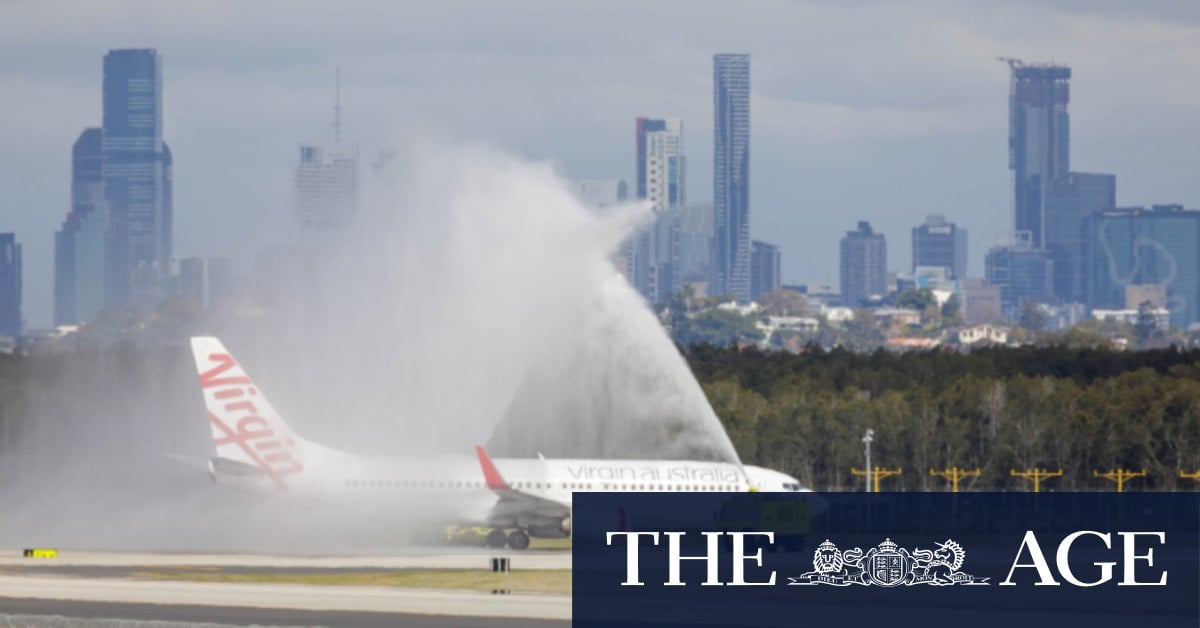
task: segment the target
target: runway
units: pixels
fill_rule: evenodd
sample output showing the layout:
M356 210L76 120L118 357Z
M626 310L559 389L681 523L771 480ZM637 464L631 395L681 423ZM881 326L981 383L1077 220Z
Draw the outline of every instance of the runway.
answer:
M317 626L447 628L471 627L518 628L528 626L532 628L570 626L570 621L539 620L526 618L496 618L385 613L314 611L244 607L225 607L182 605L149 605L118 603L63 601L35 599L11 599L0 597L0 626L77 626L91 623L134 628L142 625L164 628L174 625L187 626L236 626L253 625L276 626Z
M199 623L221 625L474 626L568 626L571 615L570 594L525 592L498 593L482 590L415 587L187 581L187 574L266 574L355 576L404 572L421 579L422 570L486 572L491 554L478 552L433 553L390 556L324 556L103 552L63 552L55 559L25 559L18 550L0 551L0 625L52 624L54 615L72 619L63 625L78 625L79 620L123 620L121 624L144 621ZM570 569L570 553L562 551L496 554L509 557L515 569ZM146 577L154 573L182 574L184 579Z
M570 569L572 564L570 551L526 551L520 552L465 549L451 552L437 551L381 555L234 554L236 553L88 551L63 550L54 559L34 559L23 557L21 549L17 548L0 549L0 567L71 568L89 566L145 566L184 567L189 566L297 568L410 569L487 569L489 556L506 556L511 558L514 566L525 569Z

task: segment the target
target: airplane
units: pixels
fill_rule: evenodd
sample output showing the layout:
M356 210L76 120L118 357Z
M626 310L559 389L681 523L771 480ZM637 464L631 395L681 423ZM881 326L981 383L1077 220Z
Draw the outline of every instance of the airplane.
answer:
M217 337L192 337L191 344L208 415L216 455L207 460L208 473L217 483L257 492L303 496L309 500L332 502L347 500L377 505L408 500L425 511L432 500L461 521L483 522L490 530L486 539L488 546L526 549L531 537L562 538L570 536L573 491L735 492L753 491L784 492L807 491L794 477L758 466L702 461L599 459L491 459L482 446L475 447L475 456L431 456L388 458L358 456L310 441L296 435Z

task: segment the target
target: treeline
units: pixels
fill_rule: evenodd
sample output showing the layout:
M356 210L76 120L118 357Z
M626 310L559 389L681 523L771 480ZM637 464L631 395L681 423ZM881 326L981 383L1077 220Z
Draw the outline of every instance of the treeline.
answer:
M189 352L183 347L144 349L127 343L103 349L87 349L30 355L0 355L0 489L24 482L56 490L68 486L112 486L163 473L164 453L187 454L203 452L208 432Z
M1027 481L1009 476L1012 469L1062 469L1063 477L1046 481L1046 488L1066 490L1113 490L1113 484L1092 474L1120 468L1148 473L1128 483L1127 490L1196 490L1200 483L1178 475L1200 471L1200 350L1120 351L1058 347L989 348L971 352L860 353L810 346L801 354L696 345L683 352L744 461L788 472L812 488L830 490L858 489L864 480L849 471L864 468L862 436L867 428L874 429L873 463L904 472L881 483L884 490L945 490L947 481L929 474L930 468L980 468L982 476L964 481L966 490L1028 490ZM149 349L120 344L115 347L26 356L0 355L0 487L33 473L40 480L75 468L75 476L94 475L100 468L137 478L162 461L161 452L201 453L209 442L190 354L185 346Z
M979 478L967 480L959 487L971 490L1028 490L1029 483L1009 473L1037 467L1063 471L1063 476L1044 483L1048 490L1114 490L1113 484L1092 474L1119 468L1148 472L1146 477L1130 481L1125 490L1192 490L1200 484L1178 474L1200 470L1200 351L1169 349L1132 352L1061 347L997 347L966 353L938 351L857 353L840 349L825 351L813 344L800 354L698 345L683 352L744 461L782 470L818 490L859 489L864 478L851 476L851 468L864 469L863 434L873 428L872 464L904 471L882 482L881 490L946 490L947 481L930 475L930 470L954 467L982 470Z

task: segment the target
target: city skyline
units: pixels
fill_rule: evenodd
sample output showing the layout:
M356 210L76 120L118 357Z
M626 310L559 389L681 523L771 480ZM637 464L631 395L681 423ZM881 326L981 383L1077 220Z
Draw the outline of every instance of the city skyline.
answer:
M246 268L270 232L290 222L290 187L296 145L328 131L334 66L343 66L346 138L372 142L365 155L422 125L494 143L530 158L553 160L568 179L632 177L628 148L628 121L647 111L678 115L690 131L688 156L703 165L711 154L711 54L725 50L747 51L754 59L752 237L768 239L782 249L785 280L836 279L836 241L848 222L863 218L896 243L924 216L935 211L970 230L973 275L980 274L982 255L1011 220L1012 181L1005 167L1008 71L993 58L999 54L1072 66L1072 167L1082 172L1113 172L1121 178L1116 205L1200 204L1200 184L1184 174L1197 160L1197 87L1179 79L1196 59L1198 14L1184 5L1160 5L1158 12L1100 4L1085 12L1056 7L945 4L913 12L871 3L844 8L826 4L768 5L779 24L752 34L749 19L728 6L704 15L679 4L650 10L680 13L689 28L657 40L643 37L633 47L594 43L572 47L576 31L564 13L536 3L517 5L499 18L563 26L535 42L476 40L470 26L441 43L419 36L397 45L394 19L373 27L363 15L344 16L357 38L324 38L321 50L312 50L310 35L324 26L317 4L286 21L293 28L267 51L248 44L221 49L230 38L248 43L247 26L268 18L260 10L229 29L224 15L233 5L214 5L187 16L133 23L130 6L116 3L80 21L95 29L56 22L51 11L32 4L5 5L3 50L23 63L4 70L25 97L8 102L0 128L11 141L0 162L4 177L4 230L16 232L25 249L26 319L31 327L50 323L54 233L69 209L70 147L82 128L98 126L99 59L110 47L153 46L163 55L167 135L175 152L177 255L233 256ZM832 32L862 32L851 59L815 59L829 41L813 22ZM415 29L458 23L470 10L465 7L403 14ZM615 29L622 20L600 6L582 6L592 26ZM705 202L712 173L692 167L690 200ZM909 247L892 247L887 269L905 269ZM506 70L493 60L463 74L464 67L497 52L505 51ZM540 103L541 116L511 117L531 102ZM642 78L618 70L636 61L647 67ZM936 12L942 21L925 27L923 21Z
M168 282L172 260L173 225L172 156L163 136L163 94L161 58L155 49L113 49L103 57L101 127L87 127L71 148L70 208L54 238L54 324L71 325L89 322L100 310L121 311L129 307L154 308L169 293Z

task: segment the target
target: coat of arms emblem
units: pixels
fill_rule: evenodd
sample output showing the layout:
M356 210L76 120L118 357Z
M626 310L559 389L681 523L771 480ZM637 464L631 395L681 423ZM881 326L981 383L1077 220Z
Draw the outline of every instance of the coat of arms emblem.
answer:
M813 570L796 577L789 578L791 585L822 585L843 586L856 585L889 587L925 584L936 586L959 585L987 585L987 578L978 578L960 571L965 559L966 550L951 538L936 544L934 549L915 548L910 552L888 538L865 552L857 547L842 552L828 538L814 551Z

